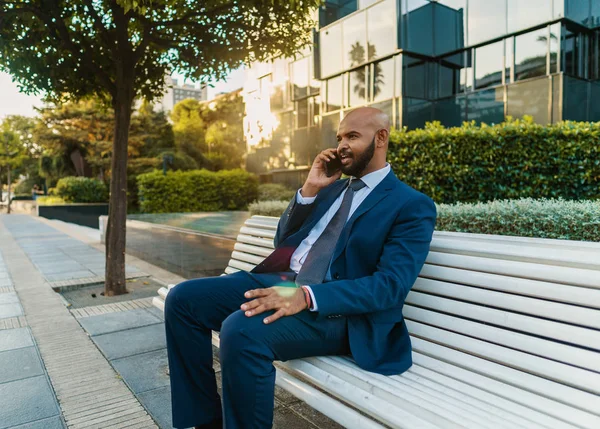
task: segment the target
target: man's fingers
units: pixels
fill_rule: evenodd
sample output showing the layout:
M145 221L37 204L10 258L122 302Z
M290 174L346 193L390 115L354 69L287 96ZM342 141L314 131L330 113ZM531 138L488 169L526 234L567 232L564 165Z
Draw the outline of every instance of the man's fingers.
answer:
M261 298L257 299L255 299L246 303L244 303L241 307L242 310L252 310L259 306L263 303L263 299Z
M282 317L286 315L286 311L283 309L281 309L277 311L272 315L264 319L264 323L267 324L272 323Z
M271 292L269 289L261 288L258 289L250 290L246 292L244 296L247 298L253 298L257 297L266 296L270 294Z

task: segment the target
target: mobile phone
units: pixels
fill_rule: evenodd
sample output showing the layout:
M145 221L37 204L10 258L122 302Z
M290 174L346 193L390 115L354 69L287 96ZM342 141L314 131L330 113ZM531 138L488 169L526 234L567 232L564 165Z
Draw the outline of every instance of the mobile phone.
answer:
M341 159L338 154L334 159L328 162L326 162L326 176L329 177L333 176L336 172L340 170L342 166Z

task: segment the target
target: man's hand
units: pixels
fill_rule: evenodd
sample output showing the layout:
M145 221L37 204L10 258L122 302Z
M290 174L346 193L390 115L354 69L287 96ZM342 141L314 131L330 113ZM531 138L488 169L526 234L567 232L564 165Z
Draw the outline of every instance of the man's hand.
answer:
M334 159L339 157L337 150L335 148L331 148L325 150L318 154L314 161L308 176L302 188L302 197L313 197L323 188L331 184L340 178L342 174L342 170L338 170L332 177L327 177L326 172L326 163Z
M245 316L250 317L262 313L269 310L277 310L274 314L264 319L264 323L270 323L284 316L288 316L296 314L304 310L308 307L303 290L302 288L296 288L277 286L267 288L251 290L245 293L245 297L254 299L242 305L241 309L245 311Z

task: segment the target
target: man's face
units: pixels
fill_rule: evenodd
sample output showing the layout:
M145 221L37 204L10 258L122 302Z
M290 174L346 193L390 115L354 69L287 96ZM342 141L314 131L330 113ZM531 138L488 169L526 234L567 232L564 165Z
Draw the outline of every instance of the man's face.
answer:
M337 137L338 143L337 150L342 162L341 170L345 175L359 177L369 164L374 156L375 150L375 133L349 121L343 121L340 125Z

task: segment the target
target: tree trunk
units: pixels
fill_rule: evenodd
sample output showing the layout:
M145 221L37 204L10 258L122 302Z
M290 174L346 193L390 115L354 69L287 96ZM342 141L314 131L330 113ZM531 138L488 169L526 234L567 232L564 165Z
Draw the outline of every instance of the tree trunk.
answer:
M8 195L7 210L7 214L10 214L11 212L11 170L10 163L7 167L7 173L8 191Z
M127 293L126 286L125 267L126 229L127 199L127 172L128 138L132 109L131 85L124 84L121 91L116 96L113 102L115 113L115 127L111 165L110 193L106 245L105 296L113 296Z

